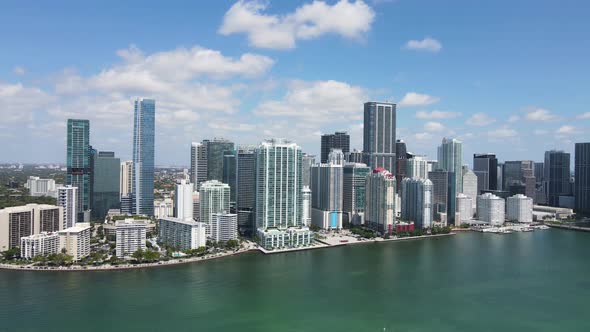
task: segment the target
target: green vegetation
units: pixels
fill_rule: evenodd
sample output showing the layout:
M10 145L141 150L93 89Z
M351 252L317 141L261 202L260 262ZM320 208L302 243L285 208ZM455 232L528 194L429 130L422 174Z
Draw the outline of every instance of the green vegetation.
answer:
M205 247L200 247L196 249L190 249L183 251L185 254L191 257L200 257L204 256L207 252L207 248Z
M149 251L137 250L137 251L133 253L131 257L137 262L139 263L150 262L158 261L160 257L160 253L159 253L155 251Z
M375 231L370 229L370 228L362 226L357 226L350 229L350 231L354 234L358 235L364 238L371 239L372 239L378 236L377 235Z
M311 231L316 232L320 231L320 227L314 224L311 224L309 227Z
M44 256L40 255L33 257L32 261L38 265L58 266L62 266L69 265L73 262L73 257L64 253L58 253L56 254L51 254Z
M5 261L12 260L18 258L20 258L20 248L16 247L15 248L9 249L3 252L2 251L3 260L7 260Z

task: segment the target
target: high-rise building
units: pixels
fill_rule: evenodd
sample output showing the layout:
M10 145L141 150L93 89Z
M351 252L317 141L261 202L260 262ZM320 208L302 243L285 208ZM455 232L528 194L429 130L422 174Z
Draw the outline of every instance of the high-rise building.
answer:
M365 206L365 219L368 226L384 234L392 234L396 220L395 209L396 211L396 196L395 191L396 189L395 178L390 172L383 168L375 168L372 173L367 176L366 181Z
M433 219L432 199L433 197L433 186L431 181L427 179L413 178L406 178L402 181L401 192L401 218L407 221L413 221L416 227L422 229L432 227Z
M256 155L255 148L251 147L240 147L237 152L236 158L237 177L236 175L237 198L238 229L240 233L249 236L254 235L255 225L256 186Z
M43 233L27 236L21 238L20 246L21 258L26 259L31 259L37 256L46 256L52 254L57 254L59 250L59 234L56 232L41 232Z
M531 223L533 220L533 199L522 194L518 194L507 198L506 202L507 214L507 219L510 221L514 221L522 223Z
M448 172L451 172L455 174L455 193L463 193L462 182L463 184L462 175L462 142L456 139L443 138L441 146L438 147L438 168Z
M200 205L200 221L206 224L210 233L212 225L214 221L213 214L220 213L229 213L230 209L230 188L228 184L225 184L216 180L210 180L202 184L199 191Z
M321 156L320 163L327 163L328 161L329 153L334 149L339 149L345 154L350 153L350 136L345 132L336 132L333 134L325 134L321 136Z
M28 205L11 207L0 209L0 251L5 251L20 246L22 237L38 234L45 232L55 232L61 230L63 226L63 211L61 207L51 205L39 204L26 204Z
M302 226L307 227L311 226L312 217L311 219L312 211L312 193L309 187L307 186L303 186L302 193L302 200L303 200L302 204L303 208L302 215Z
M83 219L84 212L91 210L91 196L92 192L91 188L92 184L91 173L92 169L91 160L90 134L89 121L77 119L67 119L67 164L66 185L71 185L78 188L78 203L76 204L79 219Z
M301 149L297 144L280 139L273 139L261 143L257 150L256 220L257 230L260 243L264 248L271 249L285 247L295 247L311 245L312 233L308 228L303 226L302 214L303 210L302 161Z
M125 161L120 163L120 176L119 174L120 182L119 189L121 198L129 196L132 192L132 179L133 165L132 161Z
M234 143L228 140L215 138L217 139L211 140L204 140L203 142L207 147L207 171L208 173L207 180L214 180L223 181L223 158L226 151L230 151L234 150Z
M128 219L116 221L115 225L116 231L116 255L118 258L122 258L130 256L135 252L139 250L146 251L146 242L147 224L142 221L137 221L131 218Z
M472 198L464 194L459 193L456 198L457 213L459 217L456 221L456 225L459 225L463 223L469 222L473 217L474 212Z
M303 153L302 162L302 170L303 186L310 186L311 184L311 167L316 164L315 163L315 155L310 155Z
M407 173L408 161L414 158L412 154L408 153L406 144L403 140L399 139L396 142L396 168L395 172L397 187L397 191L400 192L401 190L401 183L404 178L408 177Z
M174 215L174 202L171 198L167 197L166 198L158 200L154 200L154 218L159 219L167 217L173 217Z
M91 228L90 223L77 223L75 226L59 231L60 245L61 250L65 250L65 254L72 256L74 261L78 261L90 255L90 248Z
M465 166L463 172L463 193L469 197L472 201L473 206L473 210L476 210L476 202L479 191L478 186L479 179L474 172L470 170Z
M25 185L25 187L29 189L30 196L37 197L41 196L56 197L57 193L55 180L51 179L42 179L38 177L33 176L29 176Z
M62 229L73 227L77 223L78 211L77 205L79 201L78 200L78 188L69 185L56 188L58 191L57 205L63 207L63 222Z
M175 188L174 205L174 216L179 219L186 220L193 220L193 212L194 204L193 200L194 186L192 183L188 183L186 180L182 179L177 183Z
M323 163L312 166L311 171L312 214L312 223L317 226L323 229L341 229L343 216L343 169L344 153L339 149L332 149L329 155L327 163Z
M110 209L120 209L120 164L120 159L115 157L114 152L109 152L101 151L94 157L93 182L93 191L92 214L94 219L104 219Z
M371 102L366 102L364 106L363 148L365 156L365 162L371 169L379 168L383 168L393 173L396 171L396 105L391 103Z
M366 178L371 172L369 167L362 163L345 163L343 170L343 209L347 222L355 224L360 224L364 223L365 202L366 182Z
M231 208L233 212L236 205L237 197L237 151L233 150L228 151L224 151L223 160L223 169L222 182L228 184L230 187L230 196Z
M160 219L159 223L160 224L158 238L161 243L176 250L182 250L195 249L206 246L206 226L204 223L186 220L170 217Z
M413 156L412 158L407 160L406 165L406 176L409 178L415 178L415 177L423 179L428 179L428 173L433 170L432 163L428 160L427 160L426 156Z
M497 180L498 182L498 161L495 154L487 153L489 154L474 154L473 159L473 171L477 177L478 181L477 186L479 190L499 190ZM474 202L477 199L473 198ZM478 196L480 192L478 190Z
M534 165L535 187L536 193L535 191L534 204L546 204L547 201L546 194L544 187L545 186L544 175L544 162L535 162Z
M545 187L548 205L558 207L559 205L559 196L566 196L570 194L570 154L565 152L552 150L552 151L545 151L544 173Z
M225 242L231 240L237 240L238 236L237 214L223 212L221 213L216 213L212 214L211 233L210 238L215 242Z
M575 207L575 212L588 215L590 214L590 143L575 143L575 180L574 185Z
M191 145L191 162L190 171L191 183L194 183L196 189L200 188L200 186L203 182L207 181L208 168L207 161L207 144L193 142Z
M536 181L534 175L534 161L506 161L503 166L503 185L504 191L508 191L512 195L523 194L534 199L536 190Z
M133 214L140 215L154 216L154 180L155 124L155 100L151 99L136 99L134 106L134 124L133 147L133 163L132 184L133 206Z
M428 179L433 183L433 198L432 202L433 208L433 214L435 219L441 221L447 221L447 213L451 204L450 199L456 196L451 191L451 181L453 173L440 170L437 170L429 172Z
M363 152L359 150L355 149L354 150L350 152L345 154L345 158L347 162L352 163L364 163L364 159Z
M501 198L490 193L486 193L481 195L477 197L477 216L479 220L489 223L493 226L499 226L503 224L505 220L505 201Z

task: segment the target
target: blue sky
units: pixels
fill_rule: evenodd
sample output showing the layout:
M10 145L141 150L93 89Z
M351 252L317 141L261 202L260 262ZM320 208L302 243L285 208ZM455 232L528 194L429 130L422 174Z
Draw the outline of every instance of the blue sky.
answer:
M542 161L543 151L556 148L571 151L574 142L589 141L590 115L590 64L590 22L587 18L590 6L586 1L437 1L433 0L345 1L159 1L44 2L4 1L0 4L0 140L0 162L63 162L65 158L65 124L68 117L91 119L91 143L100 150L113 150L124 159L131 157L132 101L136 96L157 99L156 163L188 165L190 142L215 137L226 137L240 144L255 144L266 137L285 137L299 143L309 153L319 152L319 134L341 130L350 131L353 147L362 148L362 103L372 99L398 102L398 137L406 141L410 151L435 158L435 149L444 135L464 140L464 162L470 164L472 152L496 152L501 160L529 159Z

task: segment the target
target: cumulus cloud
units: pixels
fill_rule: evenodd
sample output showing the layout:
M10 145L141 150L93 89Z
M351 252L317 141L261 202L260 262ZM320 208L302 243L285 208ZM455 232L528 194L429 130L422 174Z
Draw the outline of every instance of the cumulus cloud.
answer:
M421 132L423 133L418 133L414 134L414 138L419 141L423 141L430 140L434 137L433 136L431 133L425 132Z
M533 108L535 109L530 109L526 111L526 116L524 117L528 120L533 121L550 121L556 119L556 116L554 115L548 110L540 108Z
M590 119L590 112L586 112L586 113L581 114L577 116L577 119Z
M488 130L487 134L489 138L496 139L508 138L515 137L518 135L517 131L508 127L504 127L489 131Z
M471 126L487 126L497 121L493 118L484 113L474 113L465 123Z
M514 115L513 115L508 118L507 122L511 123L518 122L516 121L520 120L520 116Z
M578 129L576 127L569 125L563 125L557 129L555 133L558 135L563 136L565 136L574 134L578 133Z
M444 125L438 122L435 122L431 121L424 124L424 130L428 132L440 132L445 130L446 129Z
M21 66L15 66L13 70L13 74L21 76L24 75L26 72L25 68Z
M400 102L399 101L399 106L413 107L416 106L424 106L436 103L440 100L438 97L431 96L426 94L422 94L414 92L407 92L404 96Z
M446 119L455 118L461 116L461 113L457 112L455 112L441 111L435 110L430 112L426 111L420 111L416 112L416 118L421 119Z
M427 37L421 40L410 40L405 44L405 48L409 50L426 51L435 53L438 52L442 49L442 45L439 41L431 37Z
M295 47L297 40L305 40L314 39L326 34L334 34L351 39L359 39L369 31L375 16L373 9L361 0L352 1L346 0L341 0L331 5L323 1L315 1L298 7L294 12L282 15L273 15L264 13L268 7L268 3L257 0L241 0L236 3L226 12L221 26L218 31L221 35L242 34L247 34L250 45L261 48L278 49L290 49Z
M4 83L0 82L0 107L1 113L0 120L0 124L19 123L32 121L34 117L34 112L49 106L55 101L55 98L46 92L36 87L25 87L21 83L13 84Z
M301 119L306 122L311 122L320 123L353 120L357 119L362 113L362 105L368 98L365 90L358 86L354 86L347 83L331 80L326 81L315 81L311 82L303 81L292 81L283 99L264 101L255 108L254 113L260 116L283 117L296 117Z

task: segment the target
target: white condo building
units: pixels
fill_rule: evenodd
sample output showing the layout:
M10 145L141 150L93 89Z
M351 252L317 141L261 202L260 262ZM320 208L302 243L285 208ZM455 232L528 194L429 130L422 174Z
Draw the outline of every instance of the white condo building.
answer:
M29 194L34 197L43 196L56 197L57 192L56 191L56 182L52 179L42 179L38 177L33 176L29 176L25 187L29 189Z
M63 224L62 229L73 227L77 223L78 205L78 188L70 185L60 186L62 187L57 188L58 195L57 196L57 205L63 207Z
M432 205L433 191L433 185L431 181L427 179L416 178L406 178L402 180L401 189L401 218L408 221L414 221L416 228L431 228L433 221L433 209Z
M200 221L206 224L208 228L208 234L209 236L214 219L213 215L217 213L223 213L230 210L230 187L229 185L216 180L211 180L202 183L199 191L200 207Z
M193 199L194 185L183 179L176 185L175 192L174 200L175 200L174 206L175 210L175 217L180 219L187 220L193 220L193 210L194 206L193 203Z
M0 251L4 251L21 246L21 238L45 232L55 232L63 229L63 208L58 206L41 204L27 204L27 205L11 207L0 209Z
M213 241L218 242L225 242L229 240L237 240L238 236L238 231L237 214L225 213L215 213L212 215L211 234L210 236Z
M77 223L75 226L59 231L60 243L60 249L66 249L66 254L72 256L74 261L78 261L90 254L90 246L91 228L90 223Z
M156 219L159 219L168 217L172 217L174 214L174 201L170 198L168 197L161 200L154 200L154 215Z
M394 176L388 171L383 168L375 168L372 173L368 175L366 181L365 204L365 223L370 227L375 229L380 232L390 234L393 232L396 219L395 211L396 207L395 200L396 202L396 181Z
M118 258L122 258L130 256L135 252L139 250L146 250L146 242L147 224L142 221L137 221L131 218L130 219L120 220L116 221L115 225L116 231L116 255Z
M304 186L302 192L303 205L302 220L302 225L305 227L309 227L311 224L311 215L312 207L311 203L312 195L311 188L310 190L309 186Z
M323 229L341 229L343 218L343 165L344 155L340 149L333 149L329 154L327 163L316 164L311 167L311 189L312 207L311 216L313 224Z
M456 204L458 217L456 217L456 224L459 225L470 221L473 219L474 211L473 207L472 198L464 194L458 194L456 197Z
M407 165L406 176L409 178L413 178L428 179L428 173L433 170L433 165L431 161L427 160L426 156L414 156L413 158L407 159L406 164Z
M473 211L475 211L477 206L478 186L478 179L476 174L472 171L464 167L463 176L463 191L462 193L471 198Z
M59 252L59 236L57 232L41 232L43 233L28 236L26 237L22 237L20 246L21 258L27 259L31 259L37 256L44 256L52 254L55 254Z
M256 174L256 219L257 233L260 240L260 245L267 249L307 246L311 244L313 233L303 225L303 210L302 157L301 149L297 144L281 139L273 139L261 143L256 152L257 165Z
M178 250L182 250L195 249L206 246L206 224L199 222L184 220L170 217L160 219L159 224L160 224L159 231L159 241L165 245L169 246Z
M533 199L522 194L518 194L507 198L507 219L510 221L516 221L522 223L531 223L533 220Z
M505 221L505 201L501 198L490 193L486 193L477 197L477 216L479 220L489 223L493 226L498 226L502 225Z
M132 188L132 181L133 161L125 161L120 163L120 196L125 197L131 194Z

